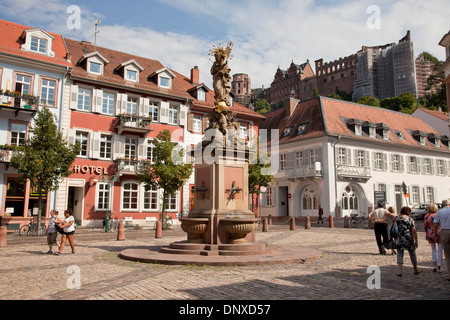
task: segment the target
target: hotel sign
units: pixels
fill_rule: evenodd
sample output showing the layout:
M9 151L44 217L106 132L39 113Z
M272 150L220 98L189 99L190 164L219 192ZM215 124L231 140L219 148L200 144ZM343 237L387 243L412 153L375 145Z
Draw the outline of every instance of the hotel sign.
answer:
M94 166L82 165L84 166L79 165L75 165L73 168L73 173L80 173L85 174L87 173L100 175L103 174L108 174L108 170L106 167Z

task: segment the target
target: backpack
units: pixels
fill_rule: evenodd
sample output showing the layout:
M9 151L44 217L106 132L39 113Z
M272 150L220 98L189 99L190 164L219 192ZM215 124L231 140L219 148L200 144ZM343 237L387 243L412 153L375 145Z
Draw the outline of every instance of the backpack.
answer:
M398 227L397 222L398 221L394 220L390 229L390 238L395 239L399 236L399 231Z

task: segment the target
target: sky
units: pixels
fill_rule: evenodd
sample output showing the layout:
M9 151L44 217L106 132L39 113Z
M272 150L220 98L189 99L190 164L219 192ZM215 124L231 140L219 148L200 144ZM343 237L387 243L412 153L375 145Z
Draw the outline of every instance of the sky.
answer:
M60 34L67 38L95 42L93 23L100 18L96 41L97 45L157 60L164 65L186 76L195 65L200 68L200 80L211 88L212 78L209 72L212 62L208 52L215 45L225 45L231 40L234 44L230 65L232 74L245 73L251 78L252 88L269 87L278 68L288 69L291 63L301 64L309 60L314 70L315 60L322 58L327 62L354 54L364 45L371 46L398 42L410 29L416 57L423 51L428 51L440 60L445 60L445 49L437 44L450 29L448 0L429 0L425 1L409 0L342 0L338 1L324 0L131 0L125 1L111 0L107 1L67 0L0 0L0 19L6 20Z

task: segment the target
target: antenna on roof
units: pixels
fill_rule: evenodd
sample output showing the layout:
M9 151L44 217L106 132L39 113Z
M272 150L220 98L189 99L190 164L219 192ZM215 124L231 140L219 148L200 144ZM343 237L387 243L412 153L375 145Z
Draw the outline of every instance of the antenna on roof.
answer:
M102 20L98 19L94 22L93 26L94 28L94 46L96 46L97 33L101 32L98 29L98 25L99 25L101 21Z

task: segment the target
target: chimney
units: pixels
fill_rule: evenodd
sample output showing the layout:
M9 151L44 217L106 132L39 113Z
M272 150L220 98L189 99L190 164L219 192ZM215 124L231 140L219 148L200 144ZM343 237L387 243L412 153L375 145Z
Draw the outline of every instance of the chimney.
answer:
M294 89L292 89L286 108L286 117L290 117L294 111L299 102L299 100L297 99L295 99L295 93Z
M196 66L192 69L191 70L191 83L194 84L199 84L199 71L198 66Z

